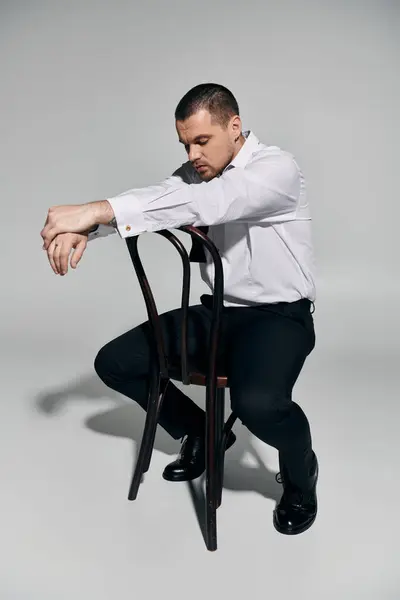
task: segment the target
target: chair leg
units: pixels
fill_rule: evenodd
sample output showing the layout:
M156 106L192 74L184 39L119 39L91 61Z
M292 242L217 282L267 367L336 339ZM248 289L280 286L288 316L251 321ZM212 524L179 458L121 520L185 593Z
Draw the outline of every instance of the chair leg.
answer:
M222 501L222 495L224 475L225 456L225 452L227 440L229 434L237 418L232 411L230 416L227 421L223 427L220 445L220 455L219 459L220 463L219 467L220 477L220 492L218 500L217 508L221 505Z
M154 444L159 417L166 390L166 385L162 391L159 390L158 397L157 412L155 424L152 430L151 438L147 447L148 451L144 461L144 467L143 472L145 473L149 470ZM167 383L168 386L169 379Z
M160 374L158 373L151 377L150 382L149 399L144 429L139 453L128 496L128 500L135 500L137 496L139 487L144 473L148 470L151 458L157 426L159 410L159 406L162 401L163 394L159 394L160 388Z
M218 476L218 485L216 491L216 496L215 500L217 509L222 504L222 495L224 471L225 445L226 439L224 441L224 424L225 402L225 388L217 388L216 393L216 435L215 454L216 468Z
M217 548L217 532L216 513L219 482L216 457L217 419L217 400L215 390L208 389L207 385L206 414L206 512L206 543L208 551L215 551Z

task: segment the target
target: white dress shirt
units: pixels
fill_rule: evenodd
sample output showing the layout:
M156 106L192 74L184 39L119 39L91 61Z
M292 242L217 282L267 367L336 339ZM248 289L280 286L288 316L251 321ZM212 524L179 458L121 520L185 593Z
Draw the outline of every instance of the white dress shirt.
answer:
M252 131L245 131L246 140L237 155L219 176L207 182L203 181L189 161L185 163L167 179L155 185L129 190L108 200L115 214L119 235L123 238L141 233L177 228L183 225L209 226L208 236L220 251L224 274L224 306L247 306L262 303L290 302L305 298L315 301L314 263L310 208L307 200L304 177L293 155L275 146L268 146L260 142ZM205 250L207 262L200 264L201 278L213 291L214 267L210 254ZM89 236L89 240L115 232L113 227L99 226L98 230Z

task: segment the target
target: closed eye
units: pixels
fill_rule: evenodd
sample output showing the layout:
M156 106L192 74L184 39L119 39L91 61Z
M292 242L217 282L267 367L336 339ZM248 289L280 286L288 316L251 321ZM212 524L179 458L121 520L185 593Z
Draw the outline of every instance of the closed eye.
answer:
M205 146L208 142L210 140L203 140L205 141L201 141L197 142L197 145L201 146ZM185 145L185 148L186 152L189 152L190 147L188 146L190 145Z

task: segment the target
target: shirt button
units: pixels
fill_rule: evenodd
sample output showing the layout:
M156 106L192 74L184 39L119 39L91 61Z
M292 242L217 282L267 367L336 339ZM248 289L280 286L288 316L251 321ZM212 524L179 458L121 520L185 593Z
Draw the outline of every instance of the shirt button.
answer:
M130 231L131 230L131 226L129 225L128 225L125 227L126 231Z

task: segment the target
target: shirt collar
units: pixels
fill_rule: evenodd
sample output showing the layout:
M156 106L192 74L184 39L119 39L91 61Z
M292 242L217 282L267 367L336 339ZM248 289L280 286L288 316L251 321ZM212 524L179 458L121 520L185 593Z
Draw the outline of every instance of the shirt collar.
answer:
M244 168L248 163L252 156L258 149L260 143L258 139L255 135L251 130L243 131L243 135L246 140L236 156L226 167L223 172L230 169L235 167L239 167Z

